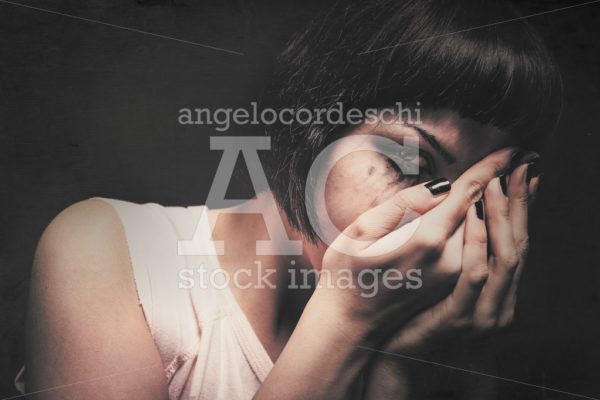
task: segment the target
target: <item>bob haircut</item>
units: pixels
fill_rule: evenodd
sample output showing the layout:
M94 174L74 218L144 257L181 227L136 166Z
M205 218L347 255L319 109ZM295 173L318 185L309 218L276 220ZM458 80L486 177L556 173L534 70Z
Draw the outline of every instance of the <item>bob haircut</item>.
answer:
M345 110L357 108L362 110L392 106L398 102L408 105L419 104L424 110L446 108L454 111L463 117L510 132L522 148L539 150L544 138L556 127L562 103L562 81L556 64L539 35L511 4L498 0L348 0L336 2L329 10L310 22L307 28L291 40L277 60L275 78L271 89L267 94L267 105L277 109L330 109L340 102ZM267 135L272 137L272 149L264 161L275 199L286 213L291 225L312 241L316 241L316 235L309 221L304 198L307 175L314 159L329 144L348 130L349 124L299 123L283 124L279 121L265 127Z

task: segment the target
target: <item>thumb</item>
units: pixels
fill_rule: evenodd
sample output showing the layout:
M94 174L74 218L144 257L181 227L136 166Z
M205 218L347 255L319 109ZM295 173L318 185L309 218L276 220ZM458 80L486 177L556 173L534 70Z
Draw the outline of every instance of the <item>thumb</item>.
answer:
M362 214L343 232L351 237L358 238L367 243L379 239L420 216L433 208L445 199L451 187L450 181L444 178L440 178L427 183L413 186L400 191L387 200Z

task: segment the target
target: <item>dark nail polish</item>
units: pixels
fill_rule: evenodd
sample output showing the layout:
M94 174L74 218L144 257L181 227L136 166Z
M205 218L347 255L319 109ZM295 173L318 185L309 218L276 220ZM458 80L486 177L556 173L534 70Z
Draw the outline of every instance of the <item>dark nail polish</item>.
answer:
M430 191L432 195L437 195L445 193L449 191L451 187L450 181L445 178L439 178L437 179L432 181L424 185Z
M520 164L524 154L524 151L520 150L517 150L512 156L509 164L508 171L512 171L513 170Z
M528 184L530 182L532 178L537 177L541 174L541 171L539 165L536 161L534 161L528 165L526 180Z
M477 217L481 220L485 219L484 218L484 207L483 202L480 198L475 204Z
M539 154L533 151L517 151L511 159L509 168L508 173L512 172L515 169L520 165L534 162L540 158Z
M502 191L505 196L507 196L507 179L506 175L501 175L499 178Z

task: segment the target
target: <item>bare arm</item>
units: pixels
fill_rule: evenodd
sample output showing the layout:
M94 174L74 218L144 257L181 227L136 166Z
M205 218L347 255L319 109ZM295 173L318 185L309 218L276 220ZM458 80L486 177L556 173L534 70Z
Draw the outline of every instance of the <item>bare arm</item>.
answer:
M158 353L137 300L136 291L132 276L125 236L117 215L110 205L98 200L87 200L70 207L57 216L44 233L38 245L32 272L27 332L26 381L26 393L36 393L32 399L167 399L167 385Z

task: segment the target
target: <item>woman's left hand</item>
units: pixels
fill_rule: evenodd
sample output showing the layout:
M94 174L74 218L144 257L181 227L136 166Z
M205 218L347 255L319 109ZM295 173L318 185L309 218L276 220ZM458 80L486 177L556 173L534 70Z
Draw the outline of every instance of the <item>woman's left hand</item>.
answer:
M518 286L528 249L528 206L537 189L539 178L528 179L528 163L517 167L509 177L492 179L484 192L483 203L478 213L476 205L472 206L466 215L461 274L452 292L448 297L416 316L398 332L375 359L367 380L367 399L399 398L399 393L406 393L406 377L400 372L405 356L418 358L426 350L430 355L432 347L460 334L462 338L472 333L478 335L487 334L510 325L514 315Z

